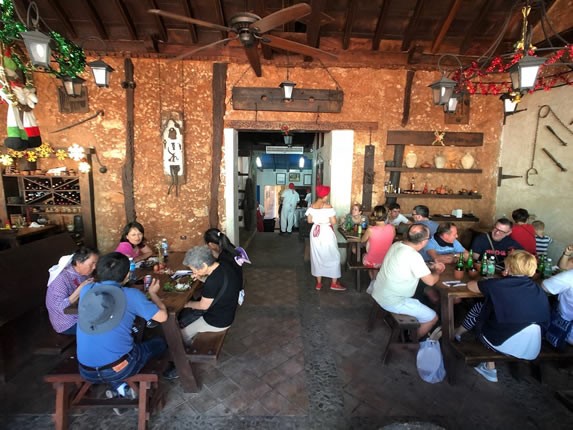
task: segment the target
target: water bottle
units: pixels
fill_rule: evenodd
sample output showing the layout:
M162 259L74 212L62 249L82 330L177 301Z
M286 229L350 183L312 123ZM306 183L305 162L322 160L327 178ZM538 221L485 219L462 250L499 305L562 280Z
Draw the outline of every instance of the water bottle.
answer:
M129 272L129 280L131 281L135 281L136 279L136 273L135 275L136 266L135 262L133 258L129 258L130 265Z
M488 264L488 276L493 276L495 273L495 257L493 256L491 256L489 261Z
M552 276L553 272L552 263L552 259L548 257L547 257L545 261L544 271L543 276L544 274L544 278L548 278Z
M488 275L488 262L486 254L485 255L485 251L482 256L482 260L481 265L480 275L484 277Z
M168 257L168 243L166 238L163 238L161 241L161 246L162 254L164 261L166 261Z

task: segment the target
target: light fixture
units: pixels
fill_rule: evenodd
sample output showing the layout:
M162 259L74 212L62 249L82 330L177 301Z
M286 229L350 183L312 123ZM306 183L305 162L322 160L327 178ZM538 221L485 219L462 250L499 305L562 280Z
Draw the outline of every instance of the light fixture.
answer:
M455 113L456 110L460 100L462 98L462 94L460 93L454 93L450 98L447 103L443 105L444 111L446 113Z
M300 169L303 169L305 165L305 158L306 157L302 156L299 158L299 162L298 164Z
M288 77L287 80L282 82L279 86L283 89L284 97L284 101L291 101L292 99L293 90L296 85L297 84L293 82L288 80Z
M36 3L33 1L28 5L27 16L28 20L27 27L30 27L30 20L34 29L31 31L21 32L20 35L24 41L27 50L29 55L30 61L34 67L41 67L46 69L50 68L51 49L50 44L52 40L50 37L38 31L38 24L40 19L38 7ZM34 9L35 17L31 18L30 17L32 9Z
M527 55L509 68L509 73L514 91L523 91L533 89L536 81L540 66L544 64L545 59Z
M77 97L82 94L84 79L77 77L62 76L61 78L63 85L63 87L67 95L71 97Z
M257 156L255 161L256 163L257 168L262 168L262 162L260 157L258 156Z
M293 137L294 136L286 134L284 135L283 136L284 142L287 146L291 146L292 145Z
M511 114L516 112L517 106L520 101L521 101L519 95L520 94L510 93L506 93L501 96L500 99L503 102L504 114Z
M112 67L103 61L101 57L97 60L86 64L91 68L94 78L95 82L98 87L109 87L109 74L115 70Z
M432 89L433 99L435 105L447 105L454 92L454 89L460 84L456 81L446 77L446 71L442 69L441 65L441 61L446 57L450 57L454 58L457 62L461 71L462 67L461 62L457 56L450 54L443 54L439 59L437 64L438 70L442 73L442 77L428 86Z

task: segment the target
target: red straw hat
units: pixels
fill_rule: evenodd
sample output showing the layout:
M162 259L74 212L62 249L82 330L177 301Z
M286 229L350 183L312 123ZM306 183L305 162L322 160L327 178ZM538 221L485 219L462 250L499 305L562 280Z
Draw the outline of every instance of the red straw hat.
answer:
M289 187L290 189L294 189L295 187L294 183L290 182L292 183L289 183Z
M329 186L317 185L316 188L316 193L318 198L322 198L330 194L330 192L331 188Z

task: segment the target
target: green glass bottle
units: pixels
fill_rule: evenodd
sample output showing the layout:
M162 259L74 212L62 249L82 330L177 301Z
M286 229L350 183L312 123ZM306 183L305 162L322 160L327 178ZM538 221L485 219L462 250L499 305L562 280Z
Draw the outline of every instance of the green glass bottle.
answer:
M460 253L458 261L456 265L456 270L460 271L464 271L464 264L463 257L463 253Z
M471 249L470 248L468 258L466 263L466 267L468 271L473 270L474 266L473 255L473 250Z
M488 272L488 263L486 253L485 255L485 251L482 256L482 260L480 274L482 276L487 276Z

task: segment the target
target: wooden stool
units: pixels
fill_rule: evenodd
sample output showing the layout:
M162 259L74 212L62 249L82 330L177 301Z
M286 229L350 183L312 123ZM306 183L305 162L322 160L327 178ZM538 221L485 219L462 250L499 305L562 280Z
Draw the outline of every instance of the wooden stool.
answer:
M378 303L374 301L368 320L367 327L368 332L372 331L377 318L381 316L390 329L391 332L382 354L382 360L383 364L387 364L390 348L398 345L402 348L418 349L417 329L421 326L417 319L409 315L397 314L389 312L380 307ZM413 343L406 343L406 332Z
M159 410L164 404L164 394L158 387L158 373L163 370L164 362L160 360L152 360L137 374L126 379L127 384L137 393L138 399L117 398L107 399L99 399L88 397L88 392L93 384L82 379L78 370L78 361L74 358L69 358L60 363L57 367L44 377L44 381L52 384L56 392L55 412L53 418L56 430L64 430L68 428L68 411L77 408L100 407L111 408L138 408L138 430L145 430L151 413L155 410Z
M202 332L197 334L193 339L192 343L186 349L186 354L191 363L204 362L215 362L218 358L220 352L228 329L217 332Z

